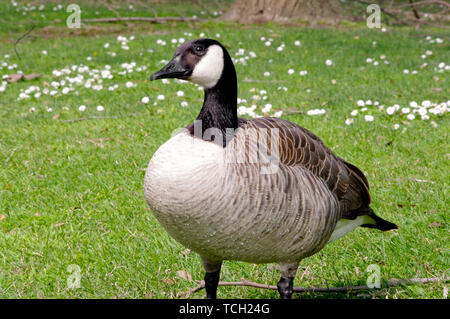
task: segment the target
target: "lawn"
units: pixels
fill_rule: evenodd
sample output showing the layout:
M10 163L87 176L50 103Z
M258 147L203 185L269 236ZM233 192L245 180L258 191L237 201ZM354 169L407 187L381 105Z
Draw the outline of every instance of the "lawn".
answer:
M443 278L448 275L449 263L448 230L450 165L449 130L450 86L450 33L444 29L430 28L413 29L388 26L383 29L369 29L363 24L349 23L331 27L313 28L270 24L242 26L223 22L149 24L96 24L73 30L58 24L43 28L46 20L63 19L69 14L48 4L43 9L29 10L24 14L6 1L0 5L0 77L15 73L40 74L38 79L15 82L0 81L0 298L174 298L178 293L195 288L204 275L199 257L176 242L161 227L145 203L143 188L145 169L154 152L175 130L192 122L201 108L203 93L194 85L173 80L150 82L149 76L171 58L176 47L185 40L202 37L216 38L226 46L235 61L238 76L241 117L250 117L255 104L257 114L279 115L314 132L337 154L362 169L370 181L374 212L400 226L398 230L385 233L362 228L329 245L317 254L301 262L295 285L330 287L365 284L370 274L366 269L371 264L379 265L382 280L394 278ZM444 280L429 284L376 289L357 294L306 293L293 295L298 298L442 298L448 284ZM276 285L280 274L274 265L259 265L228 261L223 266L221 280L238 281L243 279ZM218 298L278 298L278 292L247 287L219 287ZM27 20L30 16L41 19L34 30L14 44L31 26L25 22L17 28L6 22ZM89 17L112 15L97 8L86 7ZM156 8L161 16L174 14L167 5ZM204 298L204 290L189 297ZM72 288L78 271L79 288Z

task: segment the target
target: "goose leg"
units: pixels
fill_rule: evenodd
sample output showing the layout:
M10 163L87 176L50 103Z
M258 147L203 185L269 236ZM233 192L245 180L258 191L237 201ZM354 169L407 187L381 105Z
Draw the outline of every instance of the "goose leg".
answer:
M216 261L212 262L201 256L204 268L206 272L204 277L206 293L206 299L216 299L217 289L220 277L220 273L222 261Z
M279 264L282 274L277 286L280 296L281 299L291 299L291 297L293 293L293 283L298 267L298 262L296 263L281 263Z

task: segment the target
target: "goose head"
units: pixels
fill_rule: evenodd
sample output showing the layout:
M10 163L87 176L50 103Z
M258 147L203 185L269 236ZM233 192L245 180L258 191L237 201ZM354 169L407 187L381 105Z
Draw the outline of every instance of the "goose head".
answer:
M192 135L203 139L210 140L209 134L204 134L208 129L219 130L222 137L214 133L215 141L225 146L228 140L227 129L231 128L235 130L238 126L237 107L237 80L234 65L230 56L226 49L218 41L211 39L198 39L186 42L177 48L173 58L160 70L151 75L150 80L169 78L176 78L186 80L198 84L204 88L205 95L203 105L201 110L193 125L188 127Z
M160 70L151 75L150 80L169 78L176 78L186 80L200 85L206 89L210 89L216 86L224 75L224 70L235 73L233 64L229 55L225 48L217 41L212 39L197 39L183 43L177 48L173 58Z

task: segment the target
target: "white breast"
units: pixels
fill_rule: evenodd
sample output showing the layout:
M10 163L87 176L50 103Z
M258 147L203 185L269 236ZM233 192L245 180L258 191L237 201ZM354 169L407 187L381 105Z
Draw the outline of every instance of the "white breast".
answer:
M202 198L202 194L197 193L215 176L210 174L211 171L218 170L217 158L219 158L223 152L223 148L213 143L206 142L200 139L192 137L186 130L173 137L161 146L156 152L152 158L147 169L145 179L145 188L147 200L151 208L157 211L166 211L175 213L186 208L193 198Z
M311 185L317 182L311 173L300 168L279 169L275 174L261 174L261 165L257 163L234 163L228 159L235 157L239 158L242 147L223 147L191 136L186 132L182 132L169 140L158 149L151 160L145 176L145 194L147 202L158 220L169 233L173 237L185 246L212 259L229 259L253 262L266 262L299 260L314 253L326 244L338 218L338 203L324 184ZM244 137L238 132L234 139L239 140Z

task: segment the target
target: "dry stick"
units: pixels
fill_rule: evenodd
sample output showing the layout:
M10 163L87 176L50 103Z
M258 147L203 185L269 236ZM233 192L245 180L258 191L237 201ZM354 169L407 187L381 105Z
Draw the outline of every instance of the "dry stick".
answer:
M120 17L120 15L117 10L116 10L112 7L112 3L111 5L106 2L102 2L105 7L109 10L113 12L117 17Z
M144 21L154 23L164 23L168 21L180 21L184 22L197 21L205 21L205 19L196 18L182 17L118 17L116 18L99 18L87 19L83 19L83 22L90 23L112 22L131 21Z
M417 10L415 8L422 6L437 4L448 7L446 10L441 10L440 12L434 13L434 16L439 16L446 13L449 9L450 5L444 1L438 0L428 0L413 2L410 0L407 4L403 4L395 6L391 4L390 8L386 8L380 7L381 12L393 18L398 22L407 25L411 24L409 22L415 23L417 28L421 24L426 24L433 25L432 21L425 21L419 17ZM406 7L411 7L413 10L416 19L410 19L404 16L405 11L399 9ZM355 0L356 2L368 5L371 3L364 0Z
M19 59L20 61L21 59L21 58L17 50L17 46L20 41L27 36L33 31L36 26L34 24L27 32L18 38L15 42L14 46L14 50L16 54Z
M419 14L414 5L414 1L413 0L409 0L410 4L411 4L411 8L413 12L415 17L419 20L420 18Z
M144 2L139 2L132 0L127 2L130 2L137 6L141 6L146 8L151 11L152 11L155 17L158 17L158 15L155 9L151 6Z
M447 2L439 0L426 0L422 1L414 2L414 6L419 6L437 4L443 5L445 6L450 7L450 3L449 5ZM397 8L401 8L406 7L411 5L409 4L402 4L394 7Z
M382 12L391 17L395 19L398 19L396 15L394 13L390 12L384 8L380 7L381 12ZM356 2L367 5L369 5L372 3L362 0L355 0Z
M369 290L374 289L370 287L365 285L355 286L333 287L328 288L318 287L293 287L293 291L297 292L301 292L338 293L356 293L362 290ZM392 279L386 283L385 288L403 285L409 285L419 283L429 283L433 282L446 281L450 280L450 277L443 278L423 278L401 279ZM277 286L258 283L249 281L244 278L239 282L219 282L218 286L245 286L259 288L263 289L278 290ZM186 292L180 293L176 297L180 297L183 295L189 296L193 293L197 292L205 288L205 281L199 281L200 285Z

